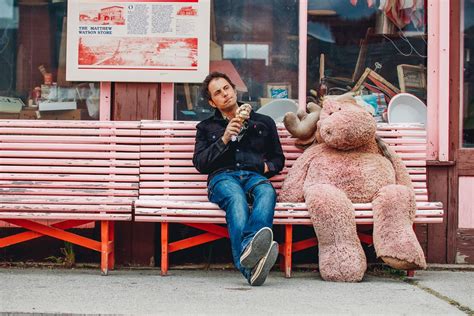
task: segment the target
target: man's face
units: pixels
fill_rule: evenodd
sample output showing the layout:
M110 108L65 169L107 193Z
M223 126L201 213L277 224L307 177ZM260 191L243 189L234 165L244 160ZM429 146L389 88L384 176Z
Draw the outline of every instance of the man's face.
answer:
M216 78L211 80L208 86L208 90L211 97L209 103L212 107L216 108L221 111L228 111L234 108L237 104L237 96L235 91L227 80L223 78Z

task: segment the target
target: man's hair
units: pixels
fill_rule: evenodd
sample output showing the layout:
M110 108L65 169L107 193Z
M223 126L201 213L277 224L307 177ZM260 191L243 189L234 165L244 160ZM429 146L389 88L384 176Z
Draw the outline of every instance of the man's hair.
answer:
M211 96L208 89L209 84L213 79L222 78L226 80L232 87L234 89L235 89L235 85L227 75L223 73L219 72L212 72L206 77L202 83L201 92L203 99L207 100L211 100Z

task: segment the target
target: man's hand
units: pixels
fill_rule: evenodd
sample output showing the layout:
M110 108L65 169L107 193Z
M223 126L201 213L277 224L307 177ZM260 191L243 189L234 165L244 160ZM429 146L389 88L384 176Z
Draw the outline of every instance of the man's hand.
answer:
M222 137L222 141L227 145L231 140L232 136L237 136L240 132L242 125L240 118L234 117L228 124L225 131L223 136Z

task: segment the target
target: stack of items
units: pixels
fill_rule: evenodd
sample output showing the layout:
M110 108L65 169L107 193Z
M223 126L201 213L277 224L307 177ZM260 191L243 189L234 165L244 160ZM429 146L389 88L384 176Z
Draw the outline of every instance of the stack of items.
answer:
M22 100L18 98L0 96L0 119L18 119L21 111L24 106L24 104Z
M43 76L44 82L40 86L34 87L28 100L28 106L21 111L19 119L42 119L81 120L81 111L77 109L76 94L76 89L59 87L56 82L53 82L53 77L52 73L48 72L45 67L42 65L37 67Z
M367 109L375 118L376 122L387 122L387 105L384 93L369 93L369 94L358 96L356 98L357 103Z

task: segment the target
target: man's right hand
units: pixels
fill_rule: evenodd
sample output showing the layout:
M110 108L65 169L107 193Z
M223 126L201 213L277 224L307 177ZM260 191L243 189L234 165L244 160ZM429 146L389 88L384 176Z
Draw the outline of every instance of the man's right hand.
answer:
M222 135L222 140L226 145L231 141L232 137L233 136L237 136L240 132L242 125L242 124L239 118L235 117L228 124L225 131L223 137Z

